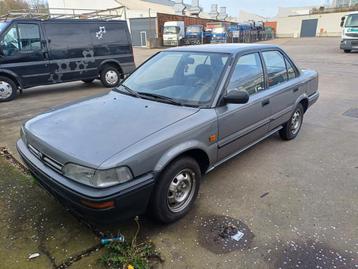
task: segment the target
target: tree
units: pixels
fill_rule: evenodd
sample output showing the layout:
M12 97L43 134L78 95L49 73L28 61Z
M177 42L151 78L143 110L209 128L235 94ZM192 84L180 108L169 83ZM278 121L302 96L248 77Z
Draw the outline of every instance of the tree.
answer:
M0 14L3 15L8 13L9 11L14 10L28 9L30 7L28 3L24 0L3 0L1 1L0 2Z

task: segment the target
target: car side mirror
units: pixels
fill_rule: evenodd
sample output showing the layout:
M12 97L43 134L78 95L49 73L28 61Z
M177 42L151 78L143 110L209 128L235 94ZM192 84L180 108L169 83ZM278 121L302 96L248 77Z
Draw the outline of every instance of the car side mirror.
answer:
M249 100L249 95L246 91L234 90L230 90L223 98L225 103L227 104L231 103L232 104L244 104L248 102Z
M341 20L340 26L343 27L344 26L345 18L346 17L342 17Z

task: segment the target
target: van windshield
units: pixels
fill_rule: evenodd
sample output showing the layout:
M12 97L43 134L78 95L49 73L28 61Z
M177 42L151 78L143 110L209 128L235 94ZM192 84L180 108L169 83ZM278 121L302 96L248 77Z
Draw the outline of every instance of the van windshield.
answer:
M349 15L347 18L346 24L345 27L358 27L358 14L351 14L353 15Z
M8 23L6 22L0 22L0 32L1 34L6 27L7 27Z
M175 26L165 26L164 29L164 34L175 34L179 33L180 29L179 27Z

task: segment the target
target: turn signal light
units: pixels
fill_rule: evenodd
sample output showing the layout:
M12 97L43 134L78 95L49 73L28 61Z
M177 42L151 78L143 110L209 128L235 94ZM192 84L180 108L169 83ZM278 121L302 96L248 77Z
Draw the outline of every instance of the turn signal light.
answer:
M114 205L114 201L97 202L93 202L88 200L81 199L80 202L84 205L91 208L98 209L110 209L115 207Z

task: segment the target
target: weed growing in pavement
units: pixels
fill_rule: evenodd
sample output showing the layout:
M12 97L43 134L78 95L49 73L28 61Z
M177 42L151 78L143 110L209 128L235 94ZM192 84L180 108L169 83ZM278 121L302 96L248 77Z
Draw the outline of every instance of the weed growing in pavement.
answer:
M160 257L156 251L152 242L144 242L138 243L137 239L140 229L140 225L137 217L136 216L135 221L137 225L137 230L135 234L131 240L126 240L123 242L112 242L106 246L106 253L102 256L101 260L107 268L116 269L120 268L131 269L133 268L138 269L147 269L151 268L150 258L158 258L160 261Z

